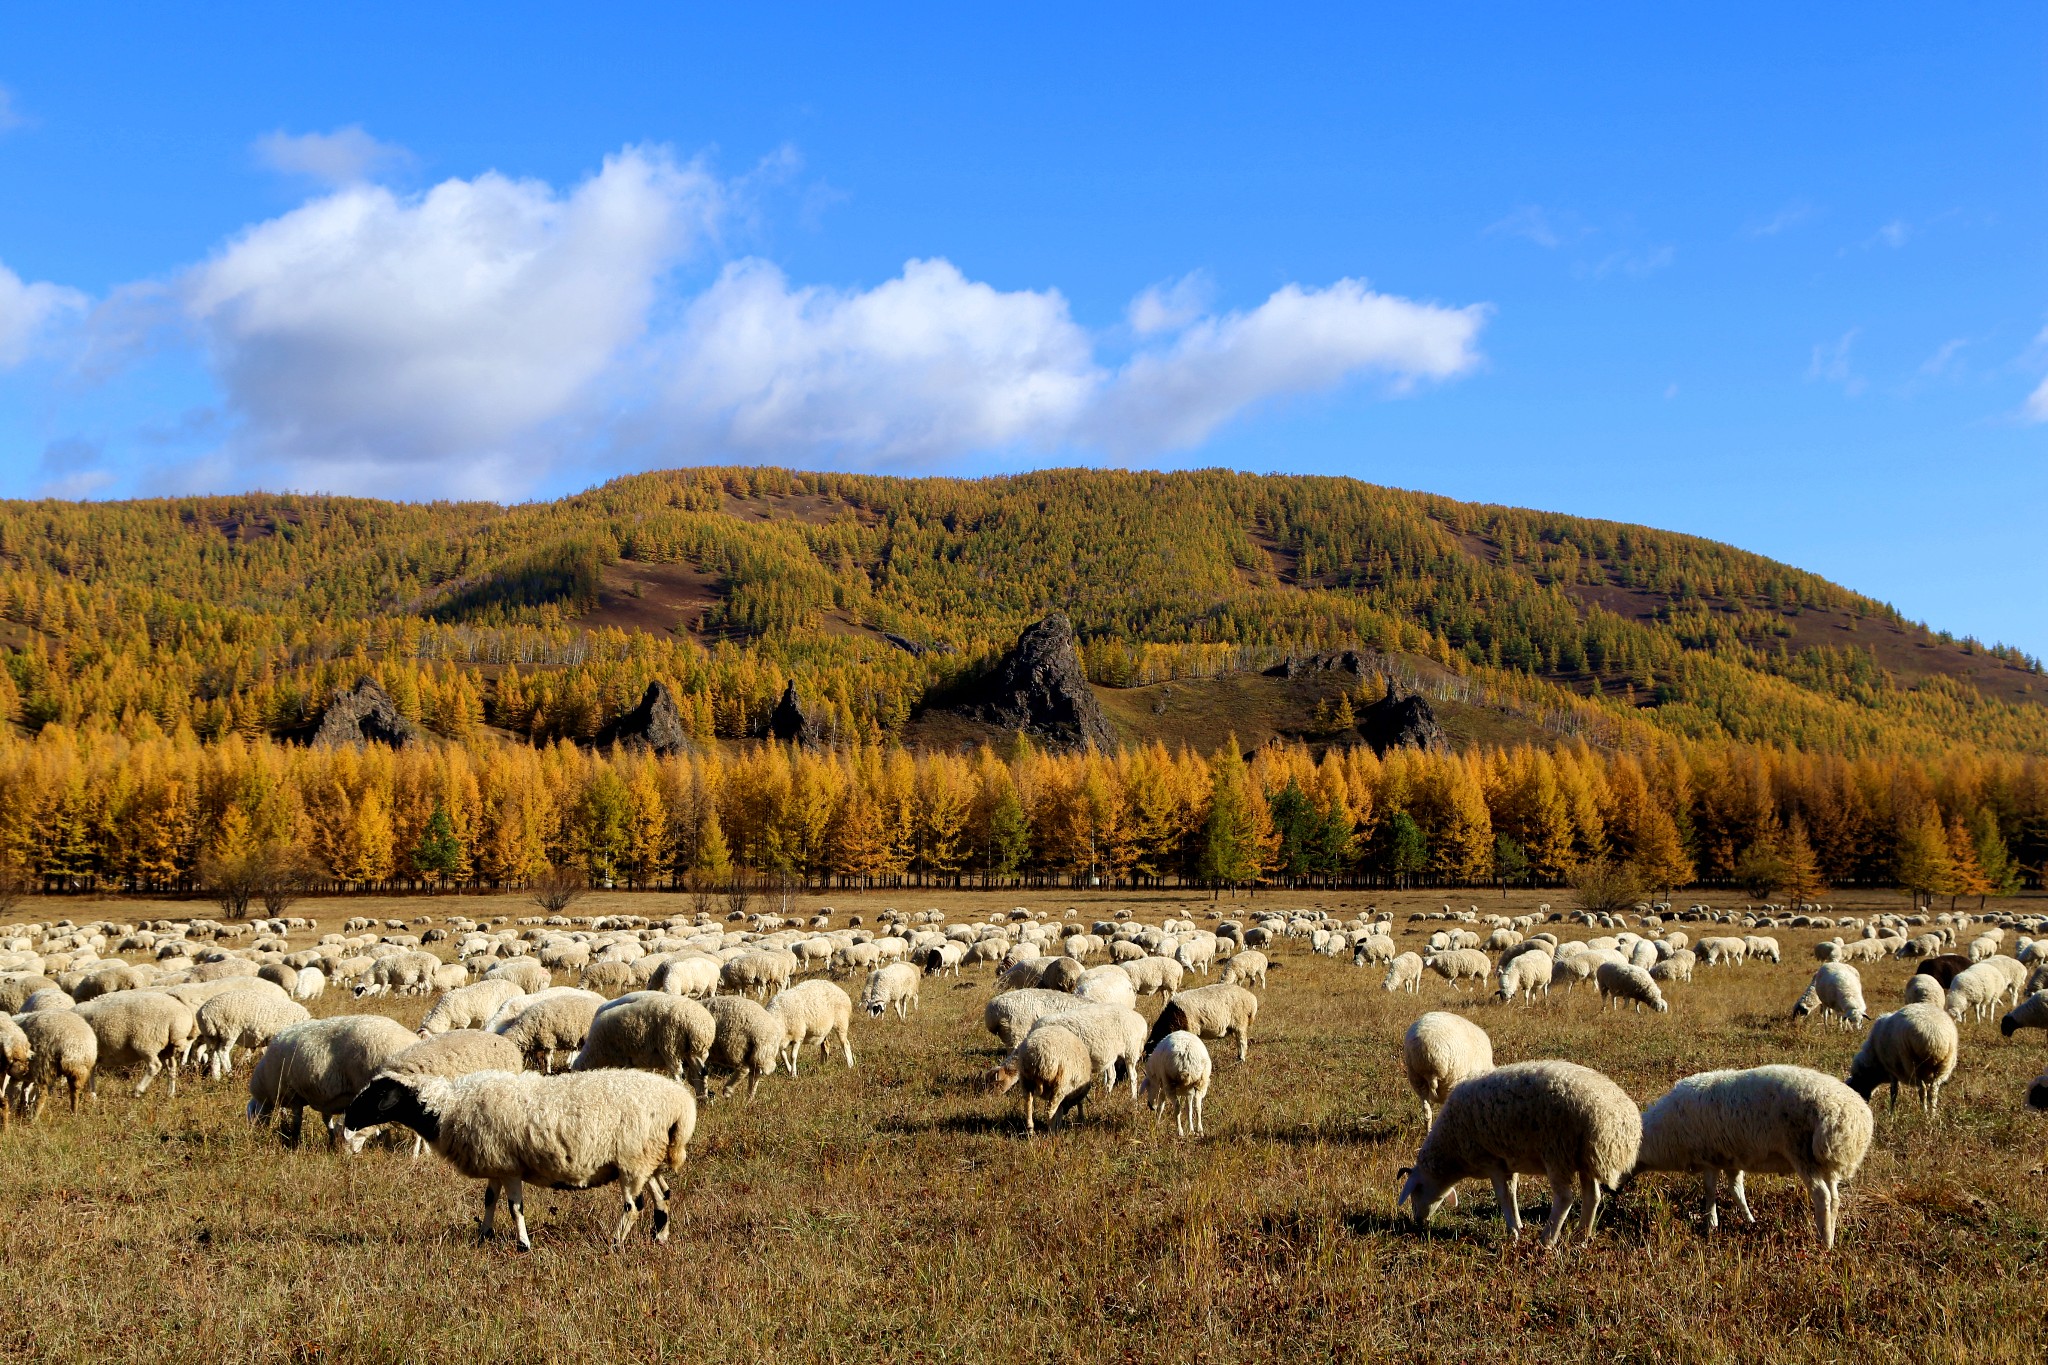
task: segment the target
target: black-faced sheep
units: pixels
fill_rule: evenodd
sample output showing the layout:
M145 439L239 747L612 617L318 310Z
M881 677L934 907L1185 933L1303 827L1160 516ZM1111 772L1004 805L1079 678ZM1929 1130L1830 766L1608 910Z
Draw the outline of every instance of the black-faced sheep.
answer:
M1259 997L1241 987L1219 983L1180 993L1171 998L1154 1023L1147 1043L1153 1045L1175 1030L1186 1030L1204 1039L1225 1039L1233 1036L1237 1039L1240 1063L1247 1060L1250 1030L1259 1012Z

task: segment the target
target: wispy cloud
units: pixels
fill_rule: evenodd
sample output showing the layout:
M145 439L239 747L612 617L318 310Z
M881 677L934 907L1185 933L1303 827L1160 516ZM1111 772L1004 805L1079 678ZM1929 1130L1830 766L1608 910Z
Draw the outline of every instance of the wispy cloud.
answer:
M287 134L279 129L257 139L251 149L259 164L273 171L331 186L343 186L375 179L388 172L402 169L413 161L407 149L375 139L359 125L351 125L326 133Z
M0 84L0 135L28 125L30 120L20 112L11 89L4 84Z
M1893 219L1880 227L1869 240L1869 244L1881 245L1893 249L1902 248L1915 233L1915 229L1902 219Z
M1615 251L1595 262L1575 267L1579 276L1600 279L1616 273L1632 278L1644 278L1670 266L1675 261L1675 247L1668 244L1640 251L1627 249Z
M1770 215L1752 220L1743 226L1742 235L1754 239L1767 238L1781 234L1805 223L1815 216L1815 206L1808 201L1802 199L1789 202Z
M26 361L60 321L68 316L84 313L88 300L79 291L47 282L27 282L0 263L0 371Z
M1918 375L1931 378L1942 377L1955 373L1960 367L1960 355L1969 343L1966 338L1954 338L1942 343L1918 368Z
M1852 348L1860 333L1860 328L1850 328L1833 342L1816 344L1813 348L1806 377L1809 382L1823 382L1840 386L1846 396L1859 396L1867 386L1867 381L1855 371L1852 360Z
M1571 239L1584 235L1584 229L1574 223L1560 224L1553 213L1537 205L1522 205L1484 229L1482 235L1514 237L1529 241L1544 249L1556 249Z

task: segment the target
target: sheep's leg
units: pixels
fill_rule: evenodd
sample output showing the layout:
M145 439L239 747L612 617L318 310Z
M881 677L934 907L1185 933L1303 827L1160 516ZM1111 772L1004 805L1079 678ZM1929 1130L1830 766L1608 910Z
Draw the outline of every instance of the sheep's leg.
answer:
M612 1246L613 1251L622 1249L626 1243L638 1212L637 1192L630 1181L622 1181L623 1209L621 1216L616 1226ZM639 1188L646 1189L645 1184Z
M180 1066L180 1054L174 1050L168 1059L169 1081L169 1095L171 1099L175 1099L177 1094Z
M1239 1061L1242 1063L1248 1060L1249 1036L1248 1029L1240 1026L1237 1030L1239 1049Z
M853 1069L855 1064L850 1042L850 1027L842 1023L838 1030L847 1069ZM821 1045L821 1056L829 1056L828 1044L829 1038Z
M1035 1136L1034 1101L1034 1096L1031 1090L1027 1086L1026 1093L1027 1115L1027 1136Z
M1194 1122L1195 1133L1198 1137L1205 1135L1205 1091L1197 1091L1193 1098Z
M1710 1167L1704 1172L1703 1189L1705 1225L1709 1231L1718 1228L1718 1214L1717 1201L1719 1178L1719 1169Z
M1938 1115L1939 1096L1941 1089L1941 1082L1936 1081L1922 1086L1924 1111L1931 1116Z
M786 1064L792 1079L797 1075L797 1055L802 1048L800 1044L790 1044L785 1055Z
M148 1091L156 1076L162 1069L161 1059L157 1057L152 1057L140 1081L133 1092L134 1096L139 1098Z
M1567 1170L1554 1170L1547 1173L1552 1197L1552 1208L1542 1231L1541 1244L1546 1249L1555 1247L1561 1237L1564 1222L1574 1206L1572 1191L1572 1173Z
M765 1073L757 1071L750 1071L747 1098L750 1102L756 1097L762 1078Z
M425 1149L425 1139L416 1132L411 1155L411 1159L417 1161L422 1155Z
M488 1180L484 1196L484 1212L479 1231L479 1242L489 1242L495 1240L495 1215L500 1193L500 1183L495 1180Z
M669 1238L670 1226L670 1217L668 1209L668 1191L659 1176L651 1177L645 1191L653 1201L654 1211L652 1229L652 1238L658 1244L665 1244Z
M1425 1118L1425 1129L1426 1133L1433 1125L1433 1105L1426 1098L1422 1102Z
M1582 1244L1592 1239L1601 1201L1601 1187L1597 1176L1589 1170L1580 1172L1581 1190L1579 1204L1580 1227L1579 1240Z
M532 1246L524 1216L523 1193L523 1180L515 1178L507 1183L507 1202L514 1219L518 1246L521 1251L532 1251Z
M1733 1186L1733 1196L1736 1204L1742 1213L1747 1223L1754 1224L1756 1220L1746 1198L1745 1173L1739 1169L1734 1173Z
M1825 1250L1831 1250L1834 1238L1834 1213L1832 1193L1829 1181L1824 1176L1814 1176L1809 1181L1810 1196L1817 1237Z
M1508 1177L1497 1175L1492 1180L1498 1206L1508 1234L1512 1240L1519 1240L1522 1225L1515 1193L1511 1191Z

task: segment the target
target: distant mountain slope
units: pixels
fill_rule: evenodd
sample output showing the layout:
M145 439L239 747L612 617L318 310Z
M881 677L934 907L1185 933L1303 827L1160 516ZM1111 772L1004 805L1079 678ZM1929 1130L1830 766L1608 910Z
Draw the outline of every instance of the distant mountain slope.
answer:
M926 700L1054 608L1074 619L1093 681L1114 688L1248 672L1289 654L1361 645L1453 679L1484 708L1601 739L1637 729L1842 750L1923 749L1961 741L1995 749L2048 752L2048 688L2036 661L1909 624L1889 607L1798 569L1693 536L1320 478L1062 469L981 481L803 474L771 469L694 469L627 477L563 500L512 507L265 495L102 504L0 503L0 630L19 723L111 721L140 711L205 732L283 726L366 662L421 672L419 713L438 729L459 730L468 715L532 735L586 737L658 675L701 704L700 724L720 734L747 734L793 676L846 735L901 733ZM1110 708L1125 732L1170 738L1173 725L1147 706ZM1229 723L1230 701L1216 700L1199 730ZM1515 732L1475 721L1467 735Z

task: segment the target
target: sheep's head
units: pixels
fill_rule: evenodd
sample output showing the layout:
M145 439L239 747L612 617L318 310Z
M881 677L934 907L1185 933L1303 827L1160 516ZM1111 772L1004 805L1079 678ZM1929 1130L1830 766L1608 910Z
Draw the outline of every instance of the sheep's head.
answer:
M1013 1056L988 1074L987 1079L988 1088L994 1093L1001 1094L1006 1093L1016 1085L1020 1076L1020 1066Z
M1451 1192L1449 1185L1438 1179L1424 1167L1402 1167L1396 1174L1404 1181L1396 1201L1397 1210L1404 1203L1409 1206L1411 1218L1417 1227L1425 1226Z
M360 1143L353 1135L364 1130L392 1123L399 1123L411 1128L430 1143L437 1141L440 1129L439 1118L422 1100L417 1083L386 1075L378 1075L350 1102L343 1115L343 1138L351 1143L351 1150L360 1150Z
M2016 1032L2019 1026L2012 1013L2009 1013L2001 1018L2000 1025L2001 1036L2009 1038Z

